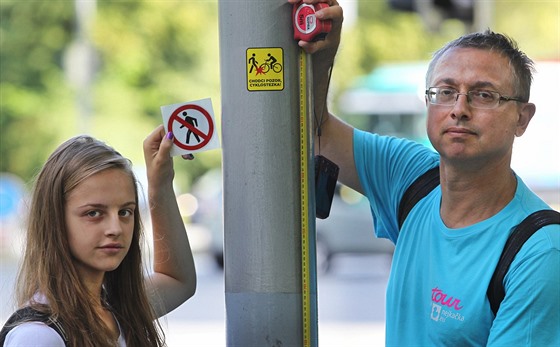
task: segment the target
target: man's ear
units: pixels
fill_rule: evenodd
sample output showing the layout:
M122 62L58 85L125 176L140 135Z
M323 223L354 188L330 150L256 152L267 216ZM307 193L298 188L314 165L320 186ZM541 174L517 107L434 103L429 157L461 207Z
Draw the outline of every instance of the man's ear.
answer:
M518 137L522 136L526 130L528 126L530 121L534 115L536 110L535 104L531 103L523 103L519 108L519 117L516 131L515 135Z

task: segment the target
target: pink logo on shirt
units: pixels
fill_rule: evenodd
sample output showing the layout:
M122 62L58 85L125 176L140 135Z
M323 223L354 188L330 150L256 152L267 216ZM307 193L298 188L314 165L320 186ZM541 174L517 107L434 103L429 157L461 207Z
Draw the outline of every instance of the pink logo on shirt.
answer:
M450 296L449 296L436 287L432 289L432 301L447 306L451 308L455 308L456 310L460 310L464 307L463 306L459 306L461 301Z

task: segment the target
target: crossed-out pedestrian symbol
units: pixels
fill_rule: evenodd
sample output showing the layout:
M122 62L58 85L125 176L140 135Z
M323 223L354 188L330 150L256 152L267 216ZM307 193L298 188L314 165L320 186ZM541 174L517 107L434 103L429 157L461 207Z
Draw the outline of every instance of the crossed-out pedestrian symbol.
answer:
M212 138L214 127L212 118L208 111L198 105L188 104L180 107L175 110L170 117L168 123L168 129L172 130L174 134L174 143L183 150L197 150L202 148L207 145ZM196 144L190 144L191 140L196 141Z

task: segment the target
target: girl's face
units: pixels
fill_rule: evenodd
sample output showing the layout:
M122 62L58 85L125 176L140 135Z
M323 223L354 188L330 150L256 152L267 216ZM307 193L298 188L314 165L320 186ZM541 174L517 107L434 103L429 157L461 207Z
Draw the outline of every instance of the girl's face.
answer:
M104 273L116 269L120 264L128 252L132 240L134 225L134 212L137 207L134 183L125 171L118 169L107 169L88 178L79 184L67 197L65 209L65 214L70 250L77 268L82 277L94 281L102 280Z

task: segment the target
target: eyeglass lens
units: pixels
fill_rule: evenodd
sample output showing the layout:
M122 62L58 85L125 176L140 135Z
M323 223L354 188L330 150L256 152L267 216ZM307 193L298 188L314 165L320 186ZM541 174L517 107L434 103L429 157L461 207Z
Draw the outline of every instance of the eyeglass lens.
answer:
M500 95L496 92L481 90L473 90L466 93L460 93L453 89L441 88L429 88L428 93L429 101L434 104L453 106L457 102L460 95L464 95L467 97L467 101L472 107L479 108L492 108L497 106L500 101Z

